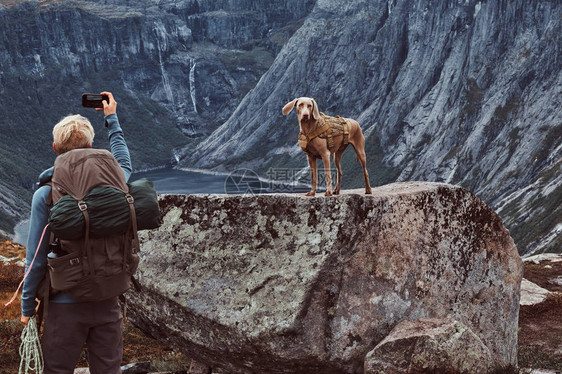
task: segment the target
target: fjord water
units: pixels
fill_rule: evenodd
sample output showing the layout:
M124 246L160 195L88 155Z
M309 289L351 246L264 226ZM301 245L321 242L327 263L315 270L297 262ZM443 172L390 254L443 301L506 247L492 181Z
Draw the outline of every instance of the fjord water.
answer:
M225 185L226 175L209 174L205 173L167 168L135 173L130 178L130 182L143 178L149 178L153 183L158 194L190 194L209 193L218 194L225 193Z

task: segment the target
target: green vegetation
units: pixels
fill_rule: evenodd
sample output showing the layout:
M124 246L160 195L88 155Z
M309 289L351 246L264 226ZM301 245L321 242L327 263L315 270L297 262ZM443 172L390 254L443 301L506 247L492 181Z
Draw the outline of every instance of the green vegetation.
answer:
M540 165L546 161L551 152L555 147L557 143L562 139L562 123L561 123L548 129L547 133L540 144L542 146L533 154L532 158L537 160L537 164Z
M560 223L559 217L562 217L562 206L560 203L562 200L562 186L558 186L554 191L547 196L539 196L534 198L530 203L530 205L523 208L526 211L531 211L535 213L528 219L524 220L522 224L511 230L512 237L519 248L524 248L538 238L553 230L556 225ZM560 253L562 249L562 237L558 235L545 251L552 252L556 252Z
M237 72L242 69L256 76L256 80L249 80L247 83L240 86L240 92L242 96L248 92L255 86L256 82L270 67L274 60L274 56L270 50L258 45L248 45L248 50L231 50L223 49L218 52L217 56L229 72Z
M444 163L456 157L461 150L462 148L463 147L459 145L451 149L444 158L443 161Z
M528 247L536 238L542 237L553 230L556 225L560 223L559 217L562 217L562 186L558 186L545 196L540 193L534 196L523 207L517 199L509 203L502 211L502 216L512 217L516 223L509 228L512 236L518 248L521 250ZM556 176L560 169L560 164L559 162L541 173L540 177L545 185ZM562 248L562 238L558 235L545 251L552 252L560 252ZM532 212L531 216L526 219L525 214Z
M11 232L17 223L17 219L1 210L0 211L0 229L6 232ZM5 236L0 234L0 239L6 239L6 237Z
M507 101L505 105L501 106L499 106L495 109L493 117L496 121L502 122L506 120L507 120L511 113L515 112L518 108L520 104L520 102L519 98L512 98Z
M254 46L247 50L223 50L219 52L218 57L228 70L231 71L242 68L252 72L265 71L273 64L274 57L270 51L263 47L258 46Z
M86 81L63 76L58 72L50 72L42 79L35 79L24 74L8 73L3 76L0 127L2 138L0 142L0 181L20 197L30 202L33 186L40 172L51 166L56 156L52 149L52 127L66 115L76 113L81 114L89 118L96 132L94 146L98 148L107 148L109 144L104 126L103 113L81 106L81 93L86 92L100 92L104 90L112 91L118 103L118 115L130 149L134 169L154 167L169 163L171 158L170 150L186 144L187 140L177 128L168 111L160 105L147 97L134 94L124 88L120 72L116 70L102 73L92 73ZM13 229L15 219L2 211L0 215L0 228L9 232Z
M504 106L497 106L489 123L485 126L483 131L486 139L491 140L496 138L506 124L509 119L511 114L516 111L519 106L520 102L519 98L513 98L508 100ZM513 133L514 129L510 133L510 140L516 138L518 133Z
M520 141L523 137L520 134L520 128L514 128L510 131L509 136L509 146L510 156L514 152L518 145Z
M302 18L297 20L291 21L285 24L285 26L278 29L273 30L273 32L270 37L269 41L280 49L284 45L285 45L295 32L304 24L305 18Z
M474 115L477 114L480 109L480 106L483 94L483 90L479 88L477 83L475 79L468 79L464 91L465 104L460 113L461 122Z

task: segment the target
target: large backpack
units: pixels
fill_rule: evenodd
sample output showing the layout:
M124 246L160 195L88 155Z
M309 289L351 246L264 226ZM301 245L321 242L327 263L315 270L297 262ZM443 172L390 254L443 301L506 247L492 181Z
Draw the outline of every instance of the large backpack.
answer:
M59 237L51 227L51 245L53 250L58 253L56 258L48 258L48 268L51 288L56 292L63 291L79 301L97 301L120 295L131 287L131 277L136 270L139 262L139 248L134 200L130 194L123 171L111 153L106 150L88 148L69 151L57 157L51 181L51 195L54 211L62 197L69 196L74 199L83 216L84 228L83 237L70 240ZM91 233L91 213L87 203L87 196L93 189L111 192L118 191L127 202L130 213L126 229L115 233L105 232L103 236L96 236ZM106 219L111 219L112 207L105 207Z

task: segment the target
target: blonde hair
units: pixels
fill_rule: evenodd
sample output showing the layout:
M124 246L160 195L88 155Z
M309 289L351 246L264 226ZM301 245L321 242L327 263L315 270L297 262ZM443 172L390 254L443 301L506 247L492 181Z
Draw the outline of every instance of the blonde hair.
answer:
M53 130L53 137L57 153L62 154L71 150L79 148L89 148L92 144L94 136L94 130L88 119L80 115L69 115L56 124Z

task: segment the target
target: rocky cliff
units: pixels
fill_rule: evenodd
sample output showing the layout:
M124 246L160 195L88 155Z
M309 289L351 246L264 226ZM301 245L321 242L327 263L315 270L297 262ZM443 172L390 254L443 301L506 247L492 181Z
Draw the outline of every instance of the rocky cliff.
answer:
M272 66L224 125L196 148L185 154L182 164L225 171L247 166L265 175L269 167L302 169L308 164L296 142L298 127L295 117L283 118L280 107L299 95L315 97L321 110L328 114L352 117L360 122L367 137L367 152L370 175L376 185L391 181L424 180L459 184L474 192L500 213L515 239L521 253L562 250L562 112L561 5L559 1L522 0L479 1L379 0L375 1L319 0L305 22L280 52ZM361 183L360 169L354 165L353 156L344 158L344 185L360 187Z
M208 134L227 119L242 98L268 68L277 52L311 7L312 1L283 0L271 1L265 6L255 0L219 1L140 1L132 4L127 1L68 1L27 1L18 6L9 7L0 13L4 48L0 56L4 81L18 74L20 79L34 77L38 86L42 85L46 74L56 72L58 76L79 78L92 83L94 73L102 73L109 82L125 87L133 97L151 98L164 106L173 114L176 123L189 137Z
M386 350L381 344L392 331L393 341L404 341L404 330L398 325L405 320L417 325L415 334L431 336L423 357L411 357L410 368L432 367L439 372L489 372L502 366L515 365L517 360L517 327L522 263L513 242L498 216L480 200L462 188L436 183L397 183L374 189L372 196L349 190L342 196L309 198L290 194L248 196L208 195L162 195L160 201L164 222L162 228L141 234L142 248L138 279L142 290L128 293L130 319L141 329L209 366L221 367L231 373L364 373L375 373L378 366L392 363L391 352L367 355L373 349ZM445 352L455 359L443 364L438 358ZM456 371L443 371L451 367L442 365L453 365Z
M149 168L175 162L174 151L176 147L196 143L200 137L211 133L230 116L244 96L267 70L283 44L302 23L302 19L314 5L312 0L278 0L263 2L255 0L213 1L103 1L18 1L0 0L0 108L4 114L0 120L0 158L0 235L9 233L15 223L26 215L31 195L31 188L39 172L53 163L54 157L49 145L52 126L65 115L78 112L91 118L97 132L95 146L106 146L101 117L94 112L80 107L80 97L83 92L113 91L119 104L118 110L131 150L135 169Z

